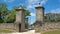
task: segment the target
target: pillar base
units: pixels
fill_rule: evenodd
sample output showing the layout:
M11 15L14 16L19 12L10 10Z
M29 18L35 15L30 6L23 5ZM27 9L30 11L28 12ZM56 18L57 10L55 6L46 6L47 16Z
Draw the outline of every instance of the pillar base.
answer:
M36 21L36 23L34 25L35 32L38 33L40 32L40 27L41 27L43 23L40 21Z

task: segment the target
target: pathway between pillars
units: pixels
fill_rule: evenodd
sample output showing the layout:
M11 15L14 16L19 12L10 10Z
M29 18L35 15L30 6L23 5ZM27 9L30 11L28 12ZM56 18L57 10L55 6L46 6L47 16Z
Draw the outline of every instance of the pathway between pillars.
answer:
M16 32L17 33L10 33L13 34L41 34L39 33L35 33L35 30L28 30L30 31L20 33Z
M41 34L39 33L35 33L35 30L28 30L30 31L19 33L12 33L15 34Z

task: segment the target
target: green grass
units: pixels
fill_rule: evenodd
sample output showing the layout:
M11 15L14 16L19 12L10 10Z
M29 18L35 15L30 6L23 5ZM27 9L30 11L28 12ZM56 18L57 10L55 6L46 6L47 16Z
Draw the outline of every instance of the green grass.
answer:
M60 30L52 30L54 31L49 31L42 33L45 34L60 34Z
M0 33L9 33L14 32L12 30L0 29Z

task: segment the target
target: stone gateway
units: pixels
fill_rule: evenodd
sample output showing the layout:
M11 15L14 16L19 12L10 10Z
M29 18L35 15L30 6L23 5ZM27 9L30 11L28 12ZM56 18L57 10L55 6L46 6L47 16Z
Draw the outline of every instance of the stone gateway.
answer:
M60 22L56 23L55 22L53 23L44 23L44 7L40 6L36 6L38 7L35 7L36 11L36 22L32 25L34 25L35 32L38 33L42 31L45 31L55 29L60 29ZM0 29L9 29L13 30L17 32L24 32L25 30L25 9L24 9L21 7L20 7L16 9L16 19L15 23L0 23Z

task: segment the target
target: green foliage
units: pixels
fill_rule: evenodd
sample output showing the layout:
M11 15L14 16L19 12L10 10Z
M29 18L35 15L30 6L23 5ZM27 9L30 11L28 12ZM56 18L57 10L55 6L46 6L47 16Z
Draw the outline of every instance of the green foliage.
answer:
M2 10L5 9L7 5L5 3L1 3L0 1L0 11L4 11Z
M19 6L13 6L13 9L16 9L20 7L23 9L27 8L26 7L21 5Z
M50 22L55 22L55 19L51 19Z
M6 21L3 22L12 23L15 21L16 12L12 10L8 15L5 15L7 16L3 19Z
M29 10L26 10L25 13L26 16L30 16L30 14Z
M25 26L27 30L29 24L28 23L28 17L26 16L30 16L30 14L29 10L26 10L25 13L25 17L27 17L25 20Z
M58 23L60 20L60 18L57 18Z
M28 26L28 18L26 18L25 21L25 27L27 30Z
M4 20L0 18L0 23L3 23Z
M44 18L44 22L60 22L60 14L54 13L48 13L46 14L45 14Z
M23 9L27 8L26 7L21 5L17 7L21 7Z
M7 10L7 5L5 3L1 3L0 1L0 23L3 23L4 21L4 19L3 21L4 17L7 13L8 9Z

